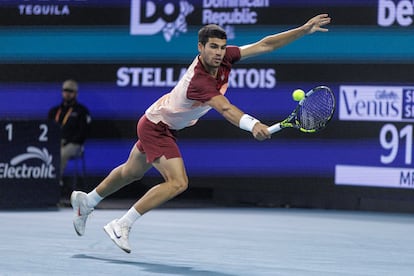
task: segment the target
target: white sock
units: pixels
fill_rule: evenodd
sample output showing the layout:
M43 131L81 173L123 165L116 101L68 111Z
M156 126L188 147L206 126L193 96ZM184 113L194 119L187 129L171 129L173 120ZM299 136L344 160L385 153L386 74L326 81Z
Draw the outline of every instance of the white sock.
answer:
M133 207L131 207L126 214L117 221L120 223L124 223L131 227L134 222L142 216L138 213L138 211Z
M98 205L101 200L103 199L96 191L96 189L94 189L94 190L87 194L88 204L88 206L93 208L97 205Z

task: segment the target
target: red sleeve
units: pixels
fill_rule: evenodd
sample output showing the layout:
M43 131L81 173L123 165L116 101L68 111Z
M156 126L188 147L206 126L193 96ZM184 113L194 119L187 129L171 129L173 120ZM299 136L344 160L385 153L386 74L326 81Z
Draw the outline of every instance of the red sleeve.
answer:
M227 46L226 51L225 59L228 59L231 64L232 62L232 64L240 60L241 59L241 55L240 48L236 46Z
M211 98L220 94L219 90L216 87L216 82L212 76L211 76L207 73L198 73L200 74L195 74L188 88L187 95L188 98L194 100L199 101L203 103L209 101Z
M232 64L240 60L241 56L239 47L235 46L226 46L226 52L219 70L226 73L226 78L224 81L220 82L215 79L205 71L200 61L199 61L194 70L194 75L191 81L187 91L187 98L199 101L203 103L209 101L213 97L221 94L219 90L222 85L228 81L228 76L231 70Z

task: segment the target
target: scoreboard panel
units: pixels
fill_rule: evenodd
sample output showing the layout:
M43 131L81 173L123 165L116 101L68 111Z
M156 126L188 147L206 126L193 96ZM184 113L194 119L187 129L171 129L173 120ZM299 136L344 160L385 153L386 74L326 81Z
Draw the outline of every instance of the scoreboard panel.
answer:
M59 181L60 177L60 129L54 122L35 120L0 120L0 208L7 208L36 207L54 206L58 203L60 195Z

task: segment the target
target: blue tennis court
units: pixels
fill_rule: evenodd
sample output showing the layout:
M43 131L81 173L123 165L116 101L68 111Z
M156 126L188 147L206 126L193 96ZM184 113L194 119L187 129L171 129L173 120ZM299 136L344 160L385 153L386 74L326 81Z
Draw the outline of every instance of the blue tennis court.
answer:
M165 208L153 210L138 220L130 234L131 254L124 253L107 237L102 228L107 222L124 214L124 209L96 209L88 221L85 236L79 237L75 234L72 224L72 210L68 208L46 211L0 211L1 229L1 244L0 275L207 275L218 276L303 275L414 275L414 216L405 214L292 209L235 208L214 208Z

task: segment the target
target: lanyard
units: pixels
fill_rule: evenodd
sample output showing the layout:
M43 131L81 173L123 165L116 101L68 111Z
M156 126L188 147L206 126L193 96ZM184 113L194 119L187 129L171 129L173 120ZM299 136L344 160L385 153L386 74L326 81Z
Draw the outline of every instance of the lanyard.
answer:
M67 121L73 110L73 109L71 106L65 115L61 124L62 128L66 123ZM55 120L58 124L59 122L59 118L62 111L62 108L59 108L55 116Z

